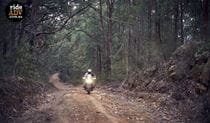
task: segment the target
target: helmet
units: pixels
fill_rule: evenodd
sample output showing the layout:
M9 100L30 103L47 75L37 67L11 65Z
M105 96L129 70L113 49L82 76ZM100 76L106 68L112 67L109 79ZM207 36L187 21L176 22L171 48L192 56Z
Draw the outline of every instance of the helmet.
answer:
M90 69L88 69L88 72L92 72L92 70Z

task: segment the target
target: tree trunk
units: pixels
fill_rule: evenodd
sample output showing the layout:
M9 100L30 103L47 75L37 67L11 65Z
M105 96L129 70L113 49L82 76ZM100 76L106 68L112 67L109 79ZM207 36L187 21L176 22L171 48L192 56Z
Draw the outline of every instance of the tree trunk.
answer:
M165 52L162 46L163 42L162 43L161 30L161 8L159 4L159 1L157 0L155 0L155 5L154 3L155 7L155 13L156 11L155 20L155 37L157 40L157 45L159 53L160 58L166 59L166 57L164 53Z
M99 11L100 21L99 19L100 23L100 28L102 35L102 41L100 43L100 51L101 59L97 62L101 62L101 65L98 64L98 67L102 67L97 69L100 71L101 71L101 75L98 75L102 77L102 74L103 70L106 75L106 56L107 52L106 49L107 51L106 44L107 40L106 33L107 33L105 29L104 23L103 12L103 5L102 0L99 0Z
M16 55L17 45L17 41L16 37L17 29L16 30L17 25L15 24L11 24L11 30L10 34L12 34L10 36L11 40L10 38L11 44L10 42L11 47L10 45L11 52L10 50L10 56L12 56L11 59L11 66L12 68L11 67L12 75L13 76L15 77L16 73L16 65L17 55L16 57L17 53Z
M183 16L184 12L183 5L184 4L182 0L180 2L180 30L181 44L185 43L184 42L184 27Z
M202 27L203 33L203 39L206 43L208 40L208 36L210 33L208 31L208 0L203 0L203 26L202 24L203 29Z
M175 1L175 5L174 10L175 14L174 12L174 39L172 44L173 44L172 48L173 46L172 52L176 49L177 45L178 31L178 23L179 9L179 3L178 5L177 1Z
M101 48L100 44L97 44L97 64L96 62L97 66L96 65L97 69L97 74L99 77L100 78L102 71L102 57ZM99 41L99 43L100 43L100 42Z
M38 2L40 1L36 0L32 0L32 10L31 17L32 27L31 31L32 29L31 33L32 31L31 35L29 45L30 43L30 51L33 52L33 48L35 43L34 41L36 37L36 33L35 35L37 26L36 22L38 7Z
M149 1L148 6L148 36L149 42L152 38L152 8L151 1Z
M160 25L161 27L160 22L161 21L160 17L161 19L160 15L161 17L160 12L160 8L158 4L158 0L155 0L155 7L156 15L155 26L156 38L157 38L159 42L158 43L160 46L162 44L161 31L160 27L161 29Z
M107 14L108 18L107 22L108 26L107 24L108 28L107 34L106 47L106 79L109 80L111 79L111 64L112 60L111 62L112 58L111 60L112 56L112 22L113 6L114 2L113 0L109 0L105 3L107 3Z

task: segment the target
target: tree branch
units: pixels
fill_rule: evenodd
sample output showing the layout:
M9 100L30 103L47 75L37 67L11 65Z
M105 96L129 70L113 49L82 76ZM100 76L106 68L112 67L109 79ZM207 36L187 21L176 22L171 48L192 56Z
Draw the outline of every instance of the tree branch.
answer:
M69 21L71 19L75 16L83 11L91 5L88 5L84 7L79 10L68 17L61 26L61 27L53 31L46 32L48 31L44 32L32 32L28 30L24 30L31 33L34 33L36 37L37 36L44 34L54 34L64 29L64 28Z

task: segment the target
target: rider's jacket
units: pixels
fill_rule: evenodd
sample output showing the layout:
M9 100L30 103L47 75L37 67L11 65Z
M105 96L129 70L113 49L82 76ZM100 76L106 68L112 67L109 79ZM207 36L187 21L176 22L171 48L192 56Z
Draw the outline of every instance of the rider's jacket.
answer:
M84 76L86 79L88 75L92 75L90 76L95 77L95 74L91 72L86 72Z

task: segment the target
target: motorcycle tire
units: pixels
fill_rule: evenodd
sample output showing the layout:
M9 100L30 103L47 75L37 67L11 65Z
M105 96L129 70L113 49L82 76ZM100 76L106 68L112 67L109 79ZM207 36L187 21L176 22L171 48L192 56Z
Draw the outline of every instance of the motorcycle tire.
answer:
M87 94L90 94L91 91L89 90L87 90Z

